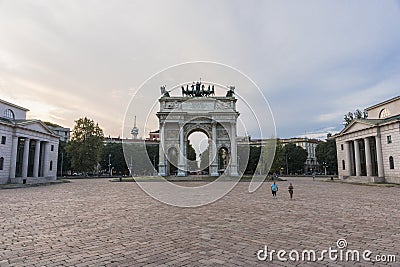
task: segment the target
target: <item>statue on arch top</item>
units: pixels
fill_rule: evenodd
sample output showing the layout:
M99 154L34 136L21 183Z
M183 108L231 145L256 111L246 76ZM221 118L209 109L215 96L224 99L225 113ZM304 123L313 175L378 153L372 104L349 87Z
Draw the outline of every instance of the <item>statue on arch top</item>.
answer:
M228 86L229 89L226 94L226 97L233 97L235 88L235 86Z
M169 93L166 89L166 85L160 87L161 93L163 97L170 97Z

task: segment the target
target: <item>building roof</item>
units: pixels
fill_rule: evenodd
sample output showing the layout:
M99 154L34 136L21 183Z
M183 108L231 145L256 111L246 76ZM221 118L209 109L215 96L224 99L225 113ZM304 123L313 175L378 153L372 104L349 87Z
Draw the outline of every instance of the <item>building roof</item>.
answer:
M400 114L398 115L397 115L381 119L355 119L349 124L339 133L334 135L335 138L342 135L346 133L346 131L354 125L354 124L359 123L369 125L372 127L378 126L384 124L393 122L400 121Z
M364 122L367 123L375 125L377 125L393 121L400 120L400 114L389 117L380 119L355 119L354 121Z
M1 99L0 98L0 103L2 103L13 107L16 108L26 111L29 111L29 109L25 108L9 102L5 101Z
M400 99L400 96L396 96L396 97L390 99L374 105L366 108L365 110L368 111L375 108L389 103L392 102L396 101Z

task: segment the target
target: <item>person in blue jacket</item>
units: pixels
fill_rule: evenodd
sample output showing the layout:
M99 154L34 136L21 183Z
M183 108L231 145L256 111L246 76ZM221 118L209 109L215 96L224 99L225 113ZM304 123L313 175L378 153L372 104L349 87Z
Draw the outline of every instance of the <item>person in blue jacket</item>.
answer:
M273 182L272 186L271 184L271 189L273 197L276 198L276 196L278 189L278 184L277 186L276 182Z

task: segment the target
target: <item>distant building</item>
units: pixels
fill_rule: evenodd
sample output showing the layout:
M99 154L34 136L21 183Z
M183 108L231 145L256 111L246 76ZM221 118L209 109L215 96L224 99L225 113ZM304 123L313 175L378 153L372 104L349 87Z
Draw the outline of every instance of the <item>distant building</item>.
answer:
M157 131L151 131L149 134L149 136L148 140L153 141L159 141L160 136L159 131L160 130L155 130Z
M368 119L355 119L338 134L334 136L336 139L338 164L339 178L353 180L369 182L384 182L400 183L400 96L399 96L364 109L368 114Z
M307 151L308 155L306 161L304 165L304 171L307 172L315 172L319 171L320 167L320 165L318 162L316 155L316 149L317 145L323 142L323 141L317 139L301 138L290 138L288 139L280 139L280 142L284 144L284 145L287 144L291 143L301 147L305 150Z
M41 120L26 120L26 113L30 110L5 101L0 100L0 135L1 139L0 148L0 183L38 183L56 179L58 152L59 137L52 132Z
M70 132L71 132L70 128L65 128L58 125L50 124L46 122L45 121L46 126L51 130L52 130L52 132L58 136L59 136L60 141L67 142L71 141L70 140Z

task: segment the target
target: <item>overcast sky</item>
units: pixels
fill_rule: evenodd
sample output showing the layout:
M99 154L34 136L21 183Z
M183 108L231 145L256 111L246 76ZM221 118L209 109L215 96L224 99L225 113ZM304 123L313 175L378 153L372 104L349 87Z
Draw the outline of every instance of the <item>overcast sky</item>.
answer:
M0 1L0 98L30 109L30 117L46 120L71 128L77 118L87 116L99 122L106 135L117 136L121 135L125 111L132 95L145 80L155 73L169 66L189 61L213 61L229 65L240 70L254 80L268 99L276 122L278 137L319 136L329 131L334 132L342 129L343 114L357 108L361 109L400 94L400 1L189 1ZM159 88L154 88L153 94L159 94ZM144 120L141 114L137 114L138 120ZM246 89L237 87L238 93Z

